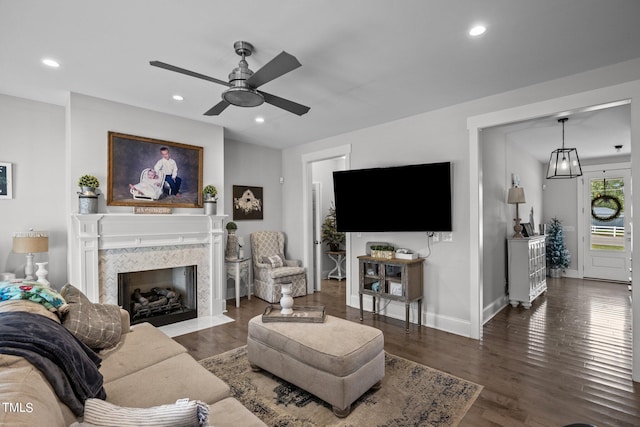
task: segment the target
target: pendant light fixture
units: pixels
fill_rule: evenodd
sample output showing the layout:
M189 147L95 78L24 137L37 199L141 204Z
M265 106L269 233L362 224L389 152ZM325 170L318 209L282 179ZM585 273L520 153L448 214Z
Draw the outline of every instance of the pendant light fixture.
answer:
M562 124L562 148L554 150L551 154L547 174L547 179L568 179L582 176L581 166L576 148L565 148L565 122L569 119L565 117L557 120Z

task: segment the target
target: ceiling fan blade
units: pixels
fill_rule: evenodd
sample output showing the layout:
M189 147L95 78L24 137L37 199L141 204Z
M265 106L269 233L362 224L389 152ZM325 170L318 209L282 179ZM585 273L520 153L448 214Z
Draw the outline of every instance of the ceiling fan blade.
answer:
M230 104L227 101L223 100L217 104L206 112L205 111L204 115L209 116L213 116L218 115L224 111Z
M306 114L310 109L310 107L305 106L283 98L260 91L258 91L264 98L265 102L290 112L299 116Z
M293 56L284 51L283 51L254 73L246 82L251 88L256 88L301 66L301 63Z
M208 76L195 72L182 68L175 66L159 61L150 61L150 65L161 68L171 71L187 75L193 77L209 81L215 83L230 87L231 85L226 81L221 80Z

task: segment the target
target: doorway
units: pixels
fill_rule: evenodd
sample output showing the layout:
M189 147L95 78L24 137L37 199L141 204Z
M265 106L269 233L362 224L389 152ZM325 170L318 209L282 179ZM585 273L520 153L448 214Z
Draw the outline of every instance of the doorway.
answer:
M302 188L303 224L303 262L307 270L307 293L311 294L317 289L321 289L322 261L315 260L320 258L321 245L314 243L318 240L314 234L314 223L319 213L314 214L314 187L318 188L313 182L320 182L319 173L314 177L314 169L319 169L323 166L331 170L327 172L331 177L331 181L327 184L321 184L322 194L333 193L333 187L332 174L333 170L327 166L339 159L342 169L349 169L350 161L351 145L344 145L302 155L303 184ZM348 233L345 244L346 256L346 289L348 302L350 291L350 285L349 280L351 268L349 261L350 245L350 237ZM322 201L315 204L322 204L323 210L328 208L330 204L326 202L327 198L323 196Z
M605 167L596 171L585 172L582 181L582 230L584 238L582 246L583 260L583 276L587 278L623 282L628 282L630 277L631 247L631 236L630 225L632 221L630 209L626 209L626 201L631 200L631 180L629 168L618 169Z
M640 84L633 82L562 97L509 109L489 113L468 118L467 125L469 132L470 186L472 190L470 194L470 259L473 261L470 266L470 338L482 339L483 278L482 271L484 249L482 244L483 234L483 214L482 210L483 196L482 178L483 168L480 149L482 130L488 127L541 117L592 106L587 108L603 108L624 103L631 103L631 128L636 130L640 122L640 110L633 101L640 99ZM640 352L633 351L633 380L640 381ZM640 313L640 298L632 298L633 313ZM640 341L640 328L633 327L634 348ZM636 134L632 133L631 146L636 147L640 142ZM632 175L637 177L640 171L635 165L632 169ZM633 206L640 202L632 201Z
M335 263L327 253L328 249L327 245L322 238L322 226L334 205L333 176L333 171L340 171L345 169L345 156L337 157L316 161L311 164L312 174L312 202L313 222L314 274L314 291L321 291L322 284L322 279L328 276Z

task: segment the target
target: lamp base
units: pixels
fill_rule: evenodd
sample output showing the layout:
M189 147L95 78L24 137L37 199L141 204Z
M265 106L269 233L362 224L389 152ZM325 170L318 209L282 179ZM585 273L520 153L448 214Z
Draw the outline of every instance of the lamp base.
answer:
M520 222L521 218L514 218L515 224L513 228L514 230L514 235L511 237L516 238L524 238L523 234L522 233L523 227Z
M34 280L34 265L33 261L34 257L33 253L29 253L26 255L27 261L27 263L25 267L25 280Z

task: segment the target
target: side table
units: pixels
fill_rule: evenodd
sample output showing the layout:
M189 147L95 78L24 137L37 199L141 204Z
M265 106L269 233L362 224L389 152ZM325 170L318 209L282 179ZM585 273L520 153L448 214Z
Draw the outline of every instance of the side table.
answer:
M333 260L335 264L335 266L329 273L327 277L331 279L343 280L346 276L344 273L343 267L342 265L346 258L346 251L328 251L327 254L329 258Z
M245 257L246 258L229 259L225 259L226 273L226 277L234 279L235 287L236 307L240 307L240 287L242 279L244 278L247 288L247 296L249 300L251 296L252 268L251 267L251 258Z

